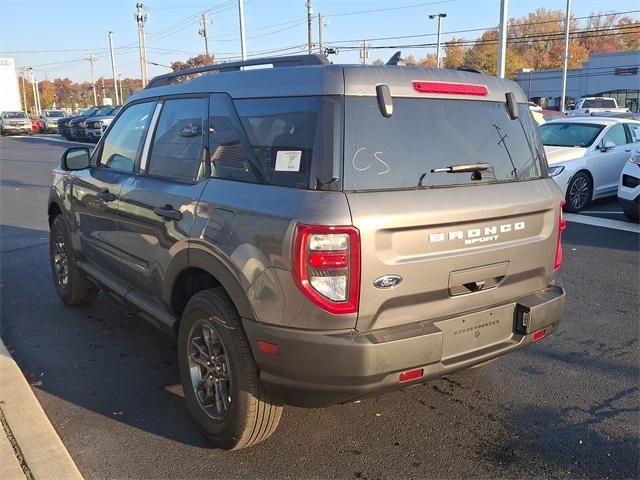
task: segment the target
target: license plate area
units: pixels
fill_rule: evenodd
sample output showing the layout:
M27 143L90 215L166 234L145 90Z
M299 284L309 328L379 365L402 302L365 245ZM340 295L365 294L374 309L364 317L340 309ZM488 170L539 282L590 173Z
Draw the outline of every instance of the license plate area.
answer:
M439 322L434 325L443 332L443 343L442 356L443 360L471 353L476 350L484 349L493 345L502 343L510 339L513 335L514 315L515 304L511 304Z

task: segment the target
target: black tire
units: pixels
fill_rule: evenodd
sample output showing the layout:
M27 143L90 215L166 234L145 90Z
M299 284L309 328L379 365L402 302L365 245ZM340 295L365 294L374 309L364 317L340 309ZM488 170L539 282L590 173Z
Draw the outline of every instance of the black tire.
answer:
M566 202L564 210L568 212L578 212L588 207L592 199L593 191L593 187L591 179L587 173L583 171L579 171L571 179L568 184L565 198Z
M276 430L282 414L283 407L267 395L258 377L258 371L236 309L222 288L213 288L199 292L190 299L182 316L178 339L178 361L180 376L188 409L201 431L215 447L230 450L246 448L266 440ZM208 367L202 364L205 357ZM210 386L206 389L207 376Z
M639 223L640 223L640 212L638 209L634 209L630 208L626 207L628 208L623 208L623 211L626 217L630 222Z
M96 290L87 279L83 271L81 271L77 265L76 259L70 247L69 236L62 215L56 215L51 224L49 245L50 247L50 261L54 284L58 295L65 305L70 306L85 304L91 302L95 296Z

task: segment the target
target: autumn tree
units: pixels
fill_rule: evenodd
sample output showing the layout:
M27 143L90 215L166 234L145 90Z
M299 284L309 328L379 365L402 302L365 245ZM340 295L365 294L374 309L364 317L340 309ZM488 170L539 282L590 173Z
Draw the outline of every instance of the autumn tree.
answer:
M214 57L210 55L206 55L202 54L188 59L184 62L180 61L176 61L171 64L172 71L177 71L204 66L214 65Z
M445 56L442 62L443 67L453 69L462 67L464 64L464 58L468 48L461 44L464 40L461 38L453 38L444 44L444 50Z
M41 108L46 109L52 108L55 102L56 98L56 92L55 85L50 81L46 80L39 83L39 91L41 106Z

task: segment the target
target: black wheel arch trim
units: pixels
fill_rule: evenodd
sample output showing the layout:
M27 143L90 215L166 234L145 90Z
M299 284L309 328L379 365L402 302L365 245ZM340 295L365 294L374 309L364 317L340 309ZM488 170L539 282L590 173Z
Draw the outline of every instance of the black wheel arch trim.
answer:
M171 311L173 287L180 274L188 268L198 268L205 271L215 278L226 291L241 317L250 320L256 320L255 314L246 294L240 282L227 265L211 251L192 244L187 248L176 253L167 270L165 278L162 300L165 306Z

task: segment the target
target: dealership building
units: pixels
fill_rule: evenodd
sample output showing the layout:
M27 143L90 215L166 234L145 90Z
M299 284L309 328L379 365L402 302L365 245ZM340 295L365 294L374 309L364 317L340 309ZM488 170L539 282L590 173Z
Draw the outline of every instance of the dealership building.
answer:
M581 68L567 70L567 105L574 103L578 98L586 96L603 96L615 98L619 106L628 108L634 112L640 111L639 99L640 93L640 50L600 53L592 53L587 61L582 64ZM562 89L562 69L538 71L525 68L517 72L517 81L530 99L545 108L559 109Z

